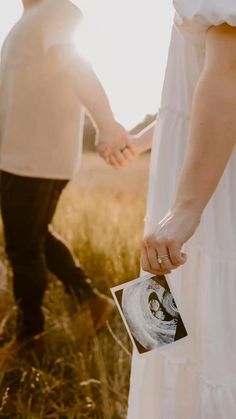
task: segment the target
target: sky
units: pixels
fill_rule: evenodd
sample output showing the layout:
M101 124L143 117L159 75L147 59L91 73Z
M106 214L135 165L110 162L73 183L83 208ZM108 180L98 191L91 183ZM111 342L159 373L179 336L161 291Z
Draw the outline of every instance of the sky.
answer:
M128 129L132 128L144 118L146 114L156 113L160 104L161 93L168 51L173 15L172 0L77 0L84 14L83 25L77 39L78 48L90 61L95 71L102 83L106 91L116 118ZM11 27L22 14L21 0L12 0L0 3L0 46Z

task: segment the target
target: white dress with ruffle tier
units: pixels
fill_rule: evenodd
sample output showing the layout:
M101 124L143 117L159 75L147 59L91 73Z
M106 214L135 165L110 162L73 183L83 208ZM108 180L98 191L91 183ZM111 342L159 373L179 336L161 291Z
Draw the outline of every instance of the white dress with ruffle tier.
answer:
M134 352L133 357L129 400L128 419L236 419L236 223L236 150L234 150L220 183L205 211L198 231L185 247L188 257L186 265L173 272L170 277L171 287L189 333L189 338L160 352L153 351L140 357ZM204 60L206 31L211 26L225 22L236 27L236 0L217 1L213 0L175 0L176 13L171 42L162 99L152 153L149 184L146 231L152 231L153 227L162 219L173 202L188 139L193 94L203 66Z

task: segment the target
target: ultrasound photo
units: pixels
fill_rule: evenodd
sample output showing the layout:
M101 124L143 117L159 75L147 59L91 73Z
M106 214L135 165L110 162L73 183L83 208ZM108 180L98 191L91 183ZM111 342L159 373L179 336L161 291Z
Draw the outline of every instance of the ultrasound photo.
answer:
M154 349L163 349L164 346L177 341L187 336L187 332L166 279L165 276L151 276L146 277L142 277L110 289L131 339L139 353L142 354Z

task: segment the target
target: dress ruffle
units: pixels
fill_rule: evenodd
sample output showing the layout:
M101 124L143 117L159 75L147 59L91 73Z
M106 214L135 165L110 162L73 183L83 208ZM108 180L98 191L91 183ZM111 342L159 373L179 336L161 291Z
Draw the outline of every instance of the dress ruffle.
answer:
M236 268L236 257L229 259L212 256L204 246L199 246L194 243L188 245L186 249L189 259L185 267L175 271L171 276L169 283L189 334L188 338L160 352L153 351L141 357L134 351L132 368L131 389L129 404L129 419L179 419L231 419L235 417L236 407L236 364L234 360L236 347L235 324L235 306L236 284L235 278Z
M217 26L224 23L227 23L231 26L236 26L236 7L235 0L227 0L223 1L211 0L172 0L177 13L175 17L175 23L179 30L191 37L193 42L197 44L204 44L206 33L210 26Z
M217 25L221 24L225 22L232 26L236 26L236 7L235 0L226 0L222 1L214 0L174 0L173 3L176 10L179 15L185 20L198 23L209 26L212 25Z

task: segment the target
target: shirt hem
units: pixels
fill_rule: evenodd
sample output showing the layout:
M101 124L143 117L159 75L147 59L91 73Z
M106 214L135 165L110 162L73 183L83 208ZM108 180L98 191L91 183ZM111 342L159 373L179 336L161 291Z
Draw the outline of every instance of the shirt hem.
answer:
M66 175L55 173L43 172L33 172L5 167L4 165L0 165L0 170L14 175L25 177L35 178L44 179L49 179L66 180L70 180L74 177L76 172L71 173L70 175L66 174Z

